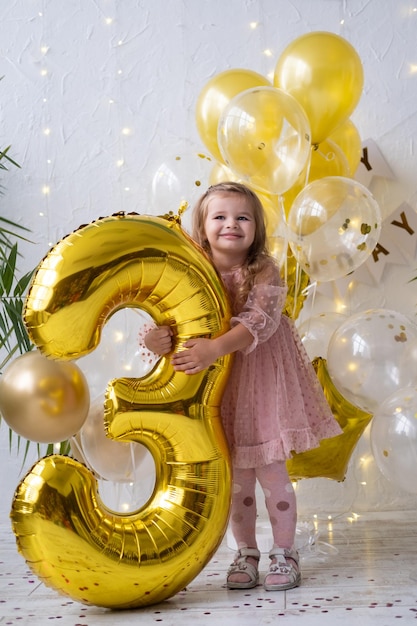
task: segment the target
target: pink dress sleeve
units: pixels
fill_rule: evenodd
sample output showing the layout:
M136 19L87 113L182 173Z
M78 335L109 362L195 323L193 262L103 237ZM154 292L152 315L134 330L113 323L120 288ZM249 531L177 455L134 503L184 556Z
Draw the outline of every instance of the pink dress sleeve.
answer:
M259 343L265 342L275 333L279 326L287 293L287 288L279 285L265 284L255 284L251 290L242 311L231 319L231 325L233 326L240 323L246 327L253 336L253 342L241 352L247 354L253 351Z

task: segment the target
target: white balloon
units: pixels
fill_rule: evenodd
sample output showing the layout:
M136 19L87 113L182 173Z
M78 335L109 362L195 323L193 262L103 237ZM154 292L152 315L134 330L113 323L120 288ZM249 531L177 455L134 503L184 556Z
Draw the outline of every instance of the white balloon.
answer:
M312 181L296 197L291 207L288 217L288 234L289 244L294 256L312 280L323 282L334 280L345 276L356 269L370 256L378 241L381 230L381 214L379 206L367 188L355 180L338 176L329 176Z
M412 494L417 494L417 387L407 387L398 390L391 395L379 406L374 415L371 424L371 447L377 465L384 476L392 483Z
M303 344L311 360L317 357L327 358L328 345L333 334L342 323L348 319L345 315L334 312L326 312L309 318L302 323L298 328L299 333Z
M329 342L327 363L329 374L334 385L345 398L364 411L373 413L385 398L401 388L417 384L415 377L416 368L409 365L415 353L409 354L409 347L417 338L417 327L404 315L396 311L384 309L371 309L353 315L334 332Z
M85 422L80 431L77 443L88 466L101 478L116 482L132 482L138 478L142 462L150 453L144 445L134 442L120 442L107 437L104 422L104 398L98 397L91 404L89 413Z
M103 395L110 380L123 377L140 378L148 372L152 363L145 355L139 341L139 333L142 328L153 323L151 317L142 310L135 308L124 308L113 315L106 323L103 329L100 343L93 352L79 359L77 364L83 372L89 385L91 397Z

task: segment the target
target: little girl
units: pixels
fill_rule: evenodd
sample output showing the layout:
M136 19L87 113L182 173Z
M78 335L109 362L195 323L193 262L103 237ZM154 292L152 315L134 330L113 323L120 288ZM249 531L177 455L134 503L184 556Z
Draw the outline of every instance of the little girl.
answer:
M232 456L233 470L233 493L230 524L238 549L227 575L227 588L232 589L247 589L258 585L260 552L257 547L255 486L258 479L263 491L274 542L269 555L271 562L263 587L268 591L289 589L300 584L299 558L294 546L297 516L295 493L286 468L286 460L294 452L301 452L318 446L321 439L339 435L342 431L333 416L311 363L291 320L282 314L287 289L281 282L279 269L266 248L266 231L262 205L257 196L246 186L233 182L214 185L203 194L193 211L193 237L208 254L222 278L230 297L233 315L228 332L214 339L196 338L184 343L187 349L172 355L174 369L191 375L208 367L218 358L229 353L235 353L221 408L222 420ZM144 340L147 348L159 355L170 353L172 345L172 332L168 325L149 330Z

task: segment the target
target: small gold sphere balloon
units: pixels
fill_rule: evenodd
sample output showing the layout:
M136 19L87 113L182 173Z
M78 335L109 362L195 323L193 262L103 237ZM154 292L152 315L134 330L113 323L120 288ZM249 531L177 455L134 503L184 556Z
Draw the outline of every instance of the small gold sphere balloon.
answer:
M79 431L87 416L90 402L89 388L83 373L74 363L55 361L44 356L38 351L32 351L17 357L8 367L0 378L0 411L4 419L13 431L26 439L40 443L53 443L66 440Z

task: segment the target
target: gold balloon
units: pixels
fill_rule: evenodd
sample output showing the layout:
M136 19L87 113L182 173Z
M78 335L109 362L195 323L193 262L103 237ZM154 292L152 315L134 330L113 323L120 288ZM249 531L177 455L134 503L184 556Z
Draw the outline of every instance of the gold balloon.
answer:
M329 176L338 176L345 177L350 175L350 168L348 160L340 146L334 141L328 139L317 145L312 146L311 153L311 157L297 180L291 188L286 192L282 196L284 211L286 218L288 218L293 203L298 194L302 191L307 184L318 179Z
M248 89L259 86L271 86L270 81L265 77L251 70L238 68L224 71L216 75L207 82L201 91L198 97L195 111L197 129L204 144L209 151L218 161L223 162L223 158L219 148L217 135L219 120L225 108L232 98L238 94Z
M123 442L134 441L145 445L154 457L156 478L154 491L148 502L137 511L127 515L112 512L101 503L94 477L81 463L63 456L52 456L39 460L17 488L12 507L11 518L19 549L31 569L48 585L80 602L113 608L132 608L160 602L181 590L196 576L211 558L221 542L227 526L231 493L231 463L219 411L222 394L229 370L230 356L220 358L206 370L191 376L174 371L168 356L161 358L151 372L141 378L121 378L109 382L105 402L105 427L110 437ZM175 350L190 338L198 336L213 337L228 329L230 309L221 281L209 261L181 229L177 217L163 218L118 214L80 228L57 244L38 267L27 299L24 318L30 335L40 348L63 358L75 358L95 348L105 321L117 310L126 306L142 308L152 316L157 324L171 324L175 330Z
M288 45L279 58L275 68L274 85L292 95L304 109L310 122L312 144L319 144L325 139L343 122L350 116L360 99L364 82L362 63L356 51L348 41L334 33L317 31L300 36Z
M74 363L54 361L45 357L38 351L32 351L18 357L11 362L0 378L0 410L4 419L13 431L26 439L40 443L53 443L63 441L77 433L84 423L88 413L90 396L86 379L80 369Z
M342 124L330 135L329 139L341 148L347 160L349 168L349 175L353 176L358 168L362 154L362 142L358 130L352 121L349 119Z
M292 479L296 480L306 478L323 477L343 482L345 478L350 458L357 443L372 418L372 414L367 413L347 401L336 389L328 373L326 360L322 358L317 358L312 361L327 400L337 421L344 432L336 437L326 439L321 441L319 447L295 455L287 461L287 468Z

